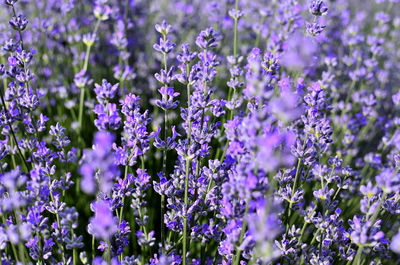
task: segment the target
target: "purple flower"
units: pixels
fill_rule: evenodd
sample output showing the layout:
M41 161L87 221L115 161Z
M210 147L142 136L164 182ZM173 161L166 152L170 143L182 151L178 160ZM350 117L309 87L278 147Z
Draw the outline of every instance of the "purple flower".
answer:
M400 254L400 232L398 233L392 238L392 242L390 246L391 250L396 253L399 254Z
M177 55L177 58L179 62L184 63L189 63L195 59L197 54L196 52L190 52L189 49L189 44L187 43L181 45L182 53Z
M400 174L397 173L392 170L384 170L383 172L376 176L376 180L377 184L384 192L388 193L397 192L400 187Z
M12 6L17 2L19 1L17 0L4 0L4 3L7 5Z
M321 0L312 0L312 1L309 6L310 13L315 16L321 16L327 13L328 9L327 5Z
M101 105L96 105L95 109L92 111L98 115L97 119L95 120L95 124L98 129L103 131L110 130L118 130L121 125L121 119L118 112L117 105L113 103L107 103L105 106Z
M160 42L153 45L154 50L158 51L159 52L167 54L171 52L175 47L176 45L169 40L168 39L164 40L163 38L160 38L159 41Z
M378 230L380 226L376 227L375 226L371 227L371 222L369 221L365 221L355 216L352 220L348 220L351 227L350 230L351 231L350 235L352 240L355 244L364 245L369 244L372 246L378 245L383 239L385 235L383 232Z
M200 47L202 49L208 49L216 47L218 45L217 41L219 37L219 35L215 32L213 28L207 28L207 29L202 31L196 39L196 45Z
M95 5L93 12L96 18L102 21L109 19L109 18L112 13L112 9L107 5Z
M21 15L16 16L18 17L14 16L13 16L9 23L12 28L17 31L21 31L25 30L26 26L27 26L28 22L27 18Z
M106 79L103 79L101 85L97 84L95 84L95 86L94 90L96 94L96 99L97 97L98 102L102 104L107 103L113 99L118 91L119 83L118 83L114 85L110 84Z
M66 129L63 127L57 122L56 126L53 126L53 124L50 128L50 135L54 136L55 140L53 142L54 146L59 149L63 149L64 148L70 144L70 141L67 135L66 134Z
M314 37L319 35L323 32L326 27L325 25L321 25L315 22L311 23L307 23L306 25L306 29L308 34Z
M106 201L97 201L93 203L92 208L95 214L90 220L89 228L89 232L97 238L99 239L108 240L110 239L112 235L118 231L118 224L116 219L113 215L111 211L110 206Z
M92 194L97 190L107 193L111 190L113 185L113 181L119 173L118 167L114 164L114 157L111 151L114 137L110 133L104 132L99 132L95 134L94 145L94 150L86 150L83 160L83 164L80 168L80 173L82 174L83 178L81 182L81 187L83 191L87 193Z
M44 244L43 249L40 249L39 246L38 240L39 240L37 236L33 237L35 238L30 238L26 244L25 244L29 249L29 254L34 260L38 260L43 258L44 260L48 260L52 255L52 249L55 244L52 238L47 238L49 239L44 238Z
M163 35L168 35L170 32L172 28L172 26L168 24L167 23L164 19L163 22L162 22L160 26L160 24L156 24L155 27L156 31Z
M166 87L164 86L157 90L162 95L163 99L161 100L156 100L156 105L164 110L167 110L174 109L179 105L179 101L174 101L176 97L180 95L180 93L179 92L175 92L173 87Z

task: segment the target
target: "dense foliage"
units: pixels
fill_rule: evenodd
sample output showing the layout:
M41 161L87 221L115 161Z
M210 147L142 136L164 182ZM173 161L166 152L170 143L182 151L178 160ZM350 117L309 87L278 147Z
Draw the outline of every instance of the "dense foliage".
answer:
M185 265L238 264L400 264L400 120L397 116L400 112L400 4L398 0L221 0L217 1L187 0L82 0L1 0L0 11L0 216L0 258L2 264L181 264Z

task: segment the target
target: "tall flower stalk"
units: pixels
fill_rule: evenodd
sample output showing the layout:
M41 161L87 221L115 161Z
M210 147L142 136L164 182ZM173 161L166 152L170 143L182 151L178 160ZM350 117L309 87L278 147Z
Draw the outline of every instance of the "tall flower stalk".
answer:
M171 52L175 48L175 44L170 41L167 37L170 32L172 28L170 24L169 26L164 19L161 25L157 24L155 27L156 31L160 33L162 36L157 44L154 44L153 48L162 54L163 60L164 69L161 70L160 74L155 75L157 79L162 85L163 83L163 88L159 89L159 91L162 97L162 100L157 102L157 105L164 110L164 142L166 145L168 138L168 110L175 108L177 104L169 101L179 94L173 93L173 88L168 86L174 78L173 73L175 67L168 68L167 54ZM161 242L164 249L165 235L164 215L165 213L165 195L161 195ZM164 176L168 175L167 174L167 146L165 145L162 151L163 155L162 164L162 171Z
M97 4L94 8L94 15L97 20L94 28L92 33L90 33L84 36L83 41L86 47L85 56L81 70L82 71L76 75L81 78L86 74L88 69L90 57L91 49L96 41L97 35L98 30L101 22L107 20L111 13L111 8L107 5ZM78 114L78 121L79 125L78 134L81 144L83 144L83 139L81 135L83 123L83 117L85 98L85 93L86 85L87 81L83 82L78 82L77 86L80 88L79 111Z

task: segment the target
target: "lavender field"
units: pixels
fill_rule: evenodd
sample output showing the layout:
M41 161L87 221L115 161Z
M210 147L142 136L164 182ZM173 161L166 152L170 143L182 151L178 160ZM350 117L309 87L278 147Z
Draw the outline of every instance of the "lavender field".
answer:
M400 78L400 0L36 0L0 0L0 257L2 265L52 264L63 265L91 264L98 265L265 265L269 264L354 265L400 264Z

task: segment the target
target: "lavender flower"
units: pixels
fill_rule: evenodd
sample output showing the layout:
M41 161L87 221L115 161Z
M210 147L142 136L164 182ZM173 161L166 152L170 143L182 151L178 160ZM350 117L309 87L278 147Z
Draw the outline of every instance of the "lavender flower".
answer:
M399 256L400 174L399 64L400 26L398 0L355 1L293 0L267 1L190 1L172 0L163 5L147 1L58 1L52 0L34 1L3 0L0 20L0 261L5 264L199 264L392 264Z
M114 162L114 159L111 152L114 137L110 134L106 132L98 132L95 137L94 144L94 150L87 150L84 156L84 162L80 168L80 172L83 177L81 184L82 189L84 192L93 194L97 190L102 192L107 193L112 190L113 182L114 178L117 176L119 171L117 167Z
M310 3L309 8L310 12L312 15L319 16L326 14L327 10L328 12L328 8L326 4L321 0L314 0Z
M93 208L95 215L90 220L89 228L88 229L90 233L94 235L97 239L109 240L112 235L117 232L117 220L113 215L110 208L108 203L104 201L98 201L93 203Z

